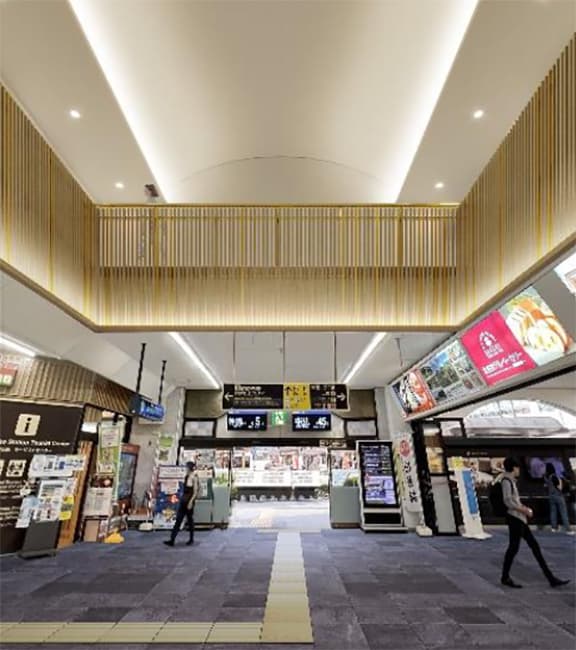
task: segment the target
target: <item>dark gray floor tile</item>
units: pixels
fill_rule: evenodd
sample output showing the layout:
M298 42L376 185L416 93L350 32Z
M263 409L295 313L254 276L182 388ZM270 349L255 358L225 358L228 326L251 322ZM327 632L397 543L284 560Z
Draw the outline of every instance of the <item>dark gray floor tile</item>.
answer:
M314 625L325 626L333 624L352 623L357 623L358 619L355 611L351 607L343 606L329 607L331 606L310 606L310 616Z
M576 623L564 623L559 626L573 636L576 636Z
M93 608L89 608L86 610L76 618L76 622L116 622L121 620L130 612L129 608L97 607Z
M265 607L223 607L220 611L216 620L219 622L262 622L264 618Z
M319 625L313 624L314 649L331 650L360 650L369 648L368 644L361 627L358 623L341 623L337 624Z
M406 624L409 622L408 617L403 611L396 607L387 607L365 607L355 608L354 611L357 618L360 623L369 623L391 625L397 625Z
M423 622L414 626L414 629L417 635L427 648L436 648L443 650L460 650L464 648L470 648L472 645L472 641L469 635L462 627L455 623L447 622L434 623L428 622Z
M371 649L402 650L409 650L424 649L424 646L414 630L410 625L361 624L361 627Z
M163 622L168 621L174 610L173 608L151 607L138 607L128 611L128 613L122 618L122 622Z
M236 608L257 607L265 607L266 603L266 595L258 594L245 593L243 594L228 594L223 603L223 607L231 608L238 607Z
M474 646L485 648L503 650L525 650L534 646L530 642L530 631L526 626L522 627L507 625L491 625L463 624L462 627L470 637Z
M448 616L458 623L475 624L494 624L503 623L491 610L485 607L446 607L445 610Z

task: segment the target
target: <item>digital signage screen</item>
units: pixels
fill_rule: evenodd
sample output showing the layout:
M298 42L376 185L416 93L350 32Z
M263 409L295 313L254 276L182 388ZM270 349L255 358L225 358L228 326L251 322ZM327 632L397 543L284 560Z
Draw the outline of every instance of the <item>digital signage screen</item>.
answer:
M227 414L227 427L228 431L267 431L267 415L264 413L243 413L241 414Z
M455 340L440 350L427 361L422 364L419 369L436 403L461 398L473 393L485 386L481 376L472 363L466 352L459 341Z
M376 442L370 443L359 442L359 447L364 505L371 507L398 507L391 443Z
M292 415L292 425L293 431L330 431L332 427L331 414L316 414L296 413Z
M528 287L512 299L505 303L499 310L512 334L525 351L538 366L542 366L575 350L576 346L572 339L549 306L534 287Z
M435 406L435 402L423 378L417 370L413 370L402 376L399 381L393 384L392 388L404 411L408 415L429 410Z
M572 294L576 297L576 252L575 252L554 268L556 274Z

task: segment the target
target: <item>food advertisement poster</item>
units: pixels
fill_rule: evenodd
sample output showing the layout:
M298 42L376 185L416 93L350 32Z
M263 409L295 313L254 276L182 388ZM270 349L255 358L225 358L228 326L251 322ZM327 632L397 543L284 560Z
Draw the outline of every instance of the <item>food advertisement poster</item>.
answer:
M500 312L495 311L464 333L461 337L461 341L473 362L481 373L486 383L490 386L535 368L536 364L516 339L507 325L504 318Z
M420 371L434 399L438 403L464 397L481 389L485 385L480 374L476 369L459 341L455 340L439 351L427 361L420 366Z
M541 366L572 352L576 349L574 342L549 306L533 287L529 287L501 307L499 311L516 340L534 361L537 365Z
M399 381L394 384L392 388L404 411L408 415L432 409L436 404L423 378L417 369L405 374Z

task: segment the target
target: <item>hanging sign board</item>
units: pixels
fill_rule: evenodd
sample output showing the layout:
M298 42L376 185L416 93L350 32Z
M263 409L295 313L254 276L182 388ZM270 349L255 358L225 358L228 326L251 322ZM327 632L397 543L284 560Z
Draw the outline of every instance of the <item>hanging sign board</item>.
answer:
M150 421L161 422L164 420L165 413L165 409L163 405L155 403L141 396L134 396L131 401L130 406L130 413Z
M264 384L258 385L236 384L224 384L222 405L225 410L233 409L292 410L337 410L344 411L349 410L348 390L346 384L319 384L288 383L284 384Z

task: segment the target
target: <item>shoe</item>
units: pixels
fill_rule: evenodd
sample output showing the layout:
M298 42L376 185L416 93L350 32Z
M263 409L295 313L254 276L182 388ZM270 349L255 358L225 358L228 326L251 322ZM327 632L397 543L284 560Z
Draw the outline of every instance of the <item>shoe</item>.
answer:
M566 535L571 536L575 536L576 534L576 532L575 532L571 530L566 530L565 533Z
M522 588L522 585L515 583L512 579L508 577L509 578L502 578L501 580L501 584L508 587L517 589Z
M194 540L188 540L190 541L186 542L186 545L189 546L190 546L194 544Z
M173 540L165 540L163 543L167 546L174 547L175 544Z
M551 528L551 532L554 533L560 532L559 531L559 529L557 528Z
M559 587L566 585L570 583L570 580L564 580L557 578L553 578L550 582L550 586L554 588Z

